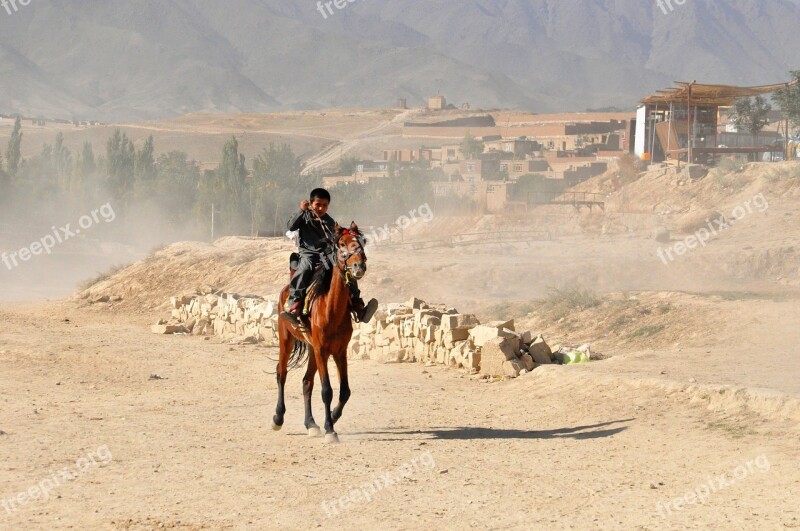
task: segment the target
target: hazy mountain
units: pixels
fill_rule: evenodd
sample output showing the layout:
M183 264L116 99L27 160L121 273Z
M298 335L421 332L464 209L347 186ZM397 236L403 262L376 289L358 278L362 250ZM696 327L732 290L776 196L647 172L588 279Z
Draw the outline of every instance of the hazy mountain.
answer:
M32 3L9 16L0 9L0 112L113 120L158 117L194 111L259 111L340 106L386 106L403 96L415 105L441 90L453 103L485 107L514 107L542 111L611 106L630 107L644 94L678 79L750 84L784 81L790 68L800 68L800 44L794 36L800 24L798 0L693 0L664 13L653 0L356 0L323 19L315 0L52 0Z

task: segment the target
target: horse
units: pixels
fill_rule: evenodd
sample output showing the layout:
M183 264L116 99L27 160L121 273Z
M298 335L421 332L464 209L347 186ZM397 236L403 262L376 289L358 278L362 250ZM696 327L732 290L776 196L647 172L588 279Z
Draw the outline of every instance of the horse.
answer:
M335 423L341 418L344 407L351 395L347 367L347 348L353 333L348 282L352 278L359 281L365 274L367 269L363 235L353 221L348 230L336 225L332 240L334 257L330 256L330 263L324 259L323 266L315 274L315 293L308 320L310 326L306 329L295 328L281 317L278 323L278 334L280 353L277 365L278 401L272 424L273 430L278 431L282 428L286 411L284 393L290 357L295 360L301 357L306 348L310 349L306 373L303 378L303 393L305 405L305 426L310 437L320 436L322 432L312 416L311 403L315 373L319 372L322 399L325 406L325 442L338 443L338 436L334 429ZM338 405L331 411L333 393L328 368L328 361L332 355L337 368L340 385ZM280 294L279 307L283 306L290 292L287 285Z

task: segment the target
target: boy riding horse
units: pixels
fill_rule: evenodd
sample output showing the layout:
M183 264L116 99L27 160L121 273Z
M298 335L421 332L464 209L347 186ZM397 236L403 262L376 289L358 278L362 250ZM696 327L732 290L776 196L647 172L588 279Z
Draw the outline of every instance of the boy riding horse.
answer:
M321 265L331 267L324 255L330 250L331 236L336 231L336 223L327 213L332 198L326 189L318 188L311 191L310 200L305 200L300 203L300 210L288 220L288 231L299 231L299 264L290 282L289 296L281 316L295 327L300 326L306 294L316 269ZM374 299L365 305L355 279L349 282L351 297L351 309L357 322L368 322L374 314L379 303Z

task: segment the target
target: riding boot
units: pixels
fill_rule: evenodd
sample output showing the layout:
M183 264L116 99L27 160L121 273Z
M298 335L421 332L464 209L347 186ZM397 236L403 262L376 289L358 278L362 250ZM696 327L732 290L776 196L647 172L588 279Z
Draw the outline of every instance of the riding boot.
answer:
M355 321L361 323L367 323L371 320L378 308L378 301L373 298L365 306L363 299L360 298L353 300L352 311Z
M289 322L290 325L296 328L302 325L301 317L302 305L302 301L296 301L290 305L290 301L288 299L285 303L284 310L280 315L284 319Z

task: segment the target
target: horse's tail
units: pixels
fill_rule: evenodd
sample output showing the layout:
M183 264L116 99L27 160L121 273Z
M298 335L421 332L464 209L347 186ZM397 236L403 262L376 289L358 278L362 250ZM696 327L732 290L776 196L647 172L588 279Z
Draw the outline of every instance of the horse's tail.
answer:
M289 369L295 369L304 365L308 358L308 346L305 342L295 339L294 346L289 358L288 365Z

